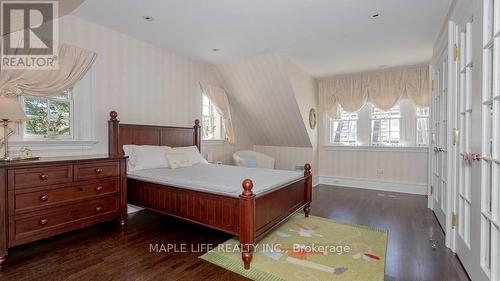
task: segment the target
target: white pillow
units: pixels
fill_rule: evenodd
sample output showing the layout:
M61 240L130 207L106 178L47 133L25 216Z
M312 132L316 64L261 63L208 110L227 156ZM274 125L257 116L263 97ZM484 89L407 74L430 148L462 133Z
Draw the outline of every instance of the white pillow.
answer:
M199 163L206 164L208 164L208 162L201 154L196 146L189 146L187 147L180 147L170 148L169 153L185 153L187 154L192 165Z
M193 165L193 164L190 160L188 153L167 153L169 152L165 153L165 158L166 158L170 168L175 169L181 167L188 167Z
M129 171L133 171L147 169L160 168L164 168L168 167L168 163L165 157L165 153L171 148L167 146L138 145L124 145L123 148L125 155L129 156L128 167Z

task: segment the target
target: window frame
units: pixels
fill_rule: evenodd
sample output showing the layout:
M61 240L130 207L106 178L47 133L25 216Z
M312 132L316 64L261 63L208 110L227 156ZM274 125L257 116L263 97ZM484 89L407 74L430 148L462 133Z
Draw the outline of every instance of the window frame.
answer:
M359 112L349 112L345 111L339 106L341 113L341 118L334 118L328 115L327 120L329 128L328 129L328 141L329 145L340 146L358 146L358 130ZM333 130L335 122L348 122L348 131L347 129L348 141L346 142L338 142L332 141L332 137L334 139L337 132ZM354 142L350 142L350 137L352 133L351 130L351 121L356 123L355 129L356 127L356 136ZM349 115L346 119L344 115ZM342 129L340 133L342 136ZM356 116L353 118L354 114Z
M202 141L207 142L221 142L226 141L226 138L224 122L222 116L218 113L217 109L208 96L206 96L202 91L202 100L201 104L202 108L201 117L202 122L201 123L201 127ZM212 120L213 123L217 123L220 127L218 131L219 131L219 136L216 138L205 138L204 128L204 124L205 118ZM209 113L208 115L204 114L205 98L208 102L208 107ZM212 134L215 135L215 132ZM217 121L214 119L218 119Z
M420 147L428 147L430 144L430 107L420 107L415 105L415 122L416 120L415 127L415 146ZM427 131L426 129L427 134L426 143L419 143L419 132L420 132L418 124L420 119L423 119L427 121L426 123L427 125ZM427 112L425 115L419 114L419 109L427 110Z
M402 141L402 126L403 116L400 103L399 102L392 108L388 111L384 111L377 108L372 104L370 110L370 145L373 146L403 146ZM373 140L374 130L373 126L375 120L381 120L379 121L387 120L389 125L389 129L388 133L389 139L389 143L380 142L375 144ZM391 134L394 132L398 132L398 144L391 144ZM375 111L376 109L383 113L388 113L388 116L383 118L379 117L374 117ZM397 131L391 129L392 125L392 120L399 120L399 130ZM398 107L399 117L395 117L391 116L390 112L393 111L394 107Z
M63 98L55 96L44 97L30 96L27 98L42 100L46 101L47 105L47 117L51 118L50 117L50 102L65 102L69 103L69 126L70 128L69 135L61 135L56 138L56 140L75 140L75 119L75 108L74 103L75 101L73 88L72 88L68 90L68 98ZM42 140L48 140L47 135L33 135L26 132L26 120L20 124L20 130L21 139L29 141ZM26 99L26 95L21 95L19 98L21 106L27 116L25 103Z

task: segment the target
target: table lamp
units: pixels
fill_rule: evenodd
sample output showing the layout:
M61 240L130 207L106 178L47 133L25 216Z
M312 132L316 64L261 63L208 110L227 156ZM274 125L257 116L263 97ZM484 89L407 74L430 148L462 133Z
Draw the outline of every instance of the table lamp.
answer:
M26 120L27 118L22 108L18 102L16 98L9 98L4 96L0 96L0 119L2 123L3 127L4 145L4 156L0 158L0 161L11 161L14 159L9 156L8 149L8 124L11 122L17 122Z

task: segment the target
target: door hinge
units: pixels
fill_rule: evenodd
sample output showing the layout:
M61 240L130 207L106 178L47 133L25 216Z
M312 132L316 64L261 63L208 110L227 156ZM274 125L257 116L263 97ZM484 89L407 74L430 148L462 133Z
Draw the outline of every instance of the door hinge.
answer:
M432 80L431 86L431 90L434 91L435 89L435 80Z
M458 223L457 217L456 213L452 212L452 227L455 228L457 227Z
M454 44L454 61L457 61L459 59L460 55L460 49L457 44Z
M459 129L455 128L453 128L452 138L453 140L453 145L457 145L459 141Z
M434 192L434 187L435 186L431 185L430 190L430 195L432 196Z

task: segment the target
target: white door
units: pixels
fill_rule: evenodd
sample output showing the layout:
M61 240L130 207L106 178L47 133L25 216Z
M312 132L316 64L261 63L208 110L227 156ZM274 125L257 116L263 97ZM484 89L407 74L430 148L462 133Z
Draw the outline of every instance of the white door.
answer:
M465 60L462 64L460 74L464 104L461 104L462 137L460 151L464 153L465 159L460 166L458 205L459 218L458 232L456 238L456 252L472 280L483 281L487 280L500 281L500 208L499 204L500 198L500 97L500 0L483 0L477 3L483 5L483 12L481 21L468 24L462 36L465 43ZM478 59L473 58L476 54ZM471 34L472 29L475 33ZM478 64L477 68L474 63Z
M473 111L472 102L472 77L473 69L472 46L472 22L467 22L461 29L459 36L460 61L458 67L458 92L459 96L458 111L458 125L459 139L457 144L459 153L458 164L458 190L456 198L458 207L457 214L457 226L455 250L461 261L467 269L474 266L474 255L471 247L472 191L471 173L472 169L471 146L472 139L472 115ZM479 236L477 232L475 236L479 240Z
M481 211L480 218L481 224L480 228L481 236L480 262L481 267L492 280L500 280L500 248L500 208L499 204L500 198L499 192L500 186L500 171L499 167L500 163L500 89L499 85L500 65L500 0L484 0L483 29L483 76L482 99L482 133L481 154L477 154L474 158L481 169Z
M437 69L437 89L434 100L434 123L435 140L433 149L434 153L433 174L434 172L433 189L433 210L442 228L446 230L446 199L448 186L447 177L448 172L447 157L447 142L448 122L447 118L448 114L448 93L447 52L447 47L445 47Z

